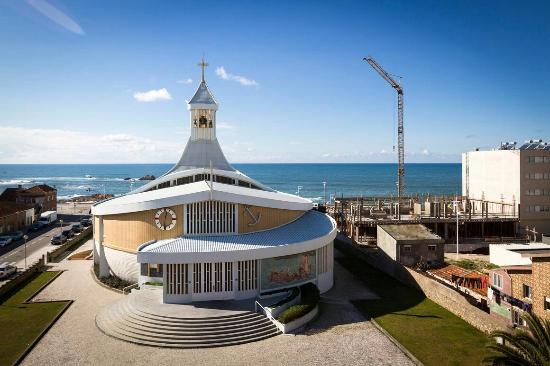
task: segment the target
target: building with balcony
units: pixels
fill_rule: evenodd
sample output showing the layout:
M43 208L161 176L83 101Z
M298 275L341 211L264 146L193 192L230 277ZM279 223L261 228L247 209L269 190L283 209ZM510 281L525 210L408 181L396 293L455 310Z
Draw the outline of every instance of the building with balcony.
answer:
M473 199L477 199L499 203L512 203L518 210L521 228L528 233L532 233L539 238L544 233L550 233L550 145L542 140L531 140L518 147L516 143L503 143L499 149L488 151L470 151L462 154L462 194Z

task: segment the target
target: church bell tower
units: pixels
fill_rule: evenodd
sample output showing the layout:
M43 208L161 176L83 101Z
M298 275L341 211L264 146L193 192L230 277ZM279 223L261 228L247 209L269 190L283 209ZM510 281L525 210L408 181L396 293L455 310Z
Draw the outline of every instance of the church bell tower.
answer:
M204 68L209 65L203 60L197 65L201 67L201 82L197 90L194 95L188 103L188 108L190 112L191 124L191 141L202 140L209 140L211 141L216 139L216 112L218 108L218 104L209 90L204 77Z

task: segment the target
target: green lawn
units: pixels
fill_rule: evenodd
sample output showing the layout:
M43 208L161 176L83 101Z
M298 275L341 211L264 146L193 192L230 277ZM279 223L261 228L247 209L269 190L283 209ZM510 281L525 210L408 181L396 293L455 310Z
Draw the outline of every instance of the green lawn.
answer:
M25 304L24 302L47 282L57 275L58 272L43 272L38 274L8 297L0 300L0 322L1 326L0 349L0 365L12 365L17 359L48 325L63 309L68 303L68 301L61 301L57 302Z
M380 300L362 300L354 302L355 306L367 316L371 316L390 334L421 361L426 365L479 365L486 354L484 347L488 339L486 335L444 308L428 299L421 293L400 283L391 277L366 264L357 258L346 255L336 260L366 283L366 286L380 296Z

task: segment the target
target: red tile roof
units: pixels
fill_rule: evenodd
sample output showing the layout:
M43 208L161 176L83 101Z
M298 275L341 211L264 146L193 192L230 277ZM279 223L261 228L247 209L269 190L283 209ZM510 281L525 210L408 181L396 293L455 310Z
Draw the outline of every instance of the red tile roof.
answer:
M463 277L469 279L481 279L485 276L485 283L488 283L488 278L487 276L476 271L468 270L451 264L446 266L435 269L431 269L427 271L430 274L441 279L445 280L449 282L453 282L453 276ZM487 287L480 288L469 286L464 286L469 289L475 292L484 296L487 296Z

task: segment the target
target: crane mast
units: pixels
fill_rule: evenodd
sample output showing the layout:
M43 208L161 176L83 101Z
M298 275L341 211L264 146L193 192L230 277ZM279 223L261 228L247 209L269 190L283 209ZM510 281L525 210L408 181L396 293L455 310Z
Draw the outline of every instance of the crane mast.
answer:
M396 213L397 218L400 219L400 213L401 201L404 190L404 134L403 111L403 87L397 82L370 56L369 56L362 59L371 65L375 71L395 89L397 93L397 106L398 124L397 129L398 137L397 135L398 143L398 168L397 191L397 199L398 207Z

